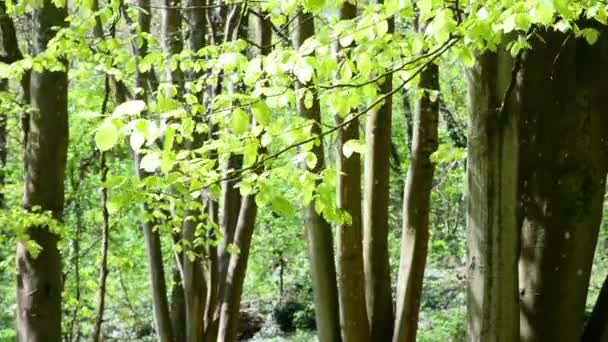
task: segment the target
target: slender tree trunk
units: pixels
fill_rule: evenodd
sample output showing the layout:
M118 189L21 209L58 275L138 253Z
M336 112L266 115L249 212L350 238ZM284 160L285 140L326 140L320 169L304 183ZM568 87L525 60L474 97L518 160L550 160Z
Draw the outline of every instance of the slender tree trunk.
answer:
M187 248L191 248L196 257L192 259L185 253L183 259L184 280L183 278L185 302L185 340L189 342L198 342L203 340L206 317L205 311L208 292L213 292L216 279L212 279L207 285L204 281L202 251L200 247L194 246L197 226L201 221L201 209L195 209L186 211L186 220L183 226L183 237L187 244ZM205 14L207 9L199 9L186 12L189 31L187 46L193 53L204 47L207 26ZM191 140L186 141L186 148L190 150L201 147L203 140L202 135L195 133ZM211 221L216 223L213 211L216 207L215 202L207 195L204 200ZM186 7L193 7L206 5L204 0L187 0ZM187 76L189 82L196 82L200 74L190 72ZM215 250L211 247L208 256L212 259L210 263L214 263ZM196 93L198 99L203 100L202 93Z
M107 178L108 168L106 162L106 152L102 152L100 161L101 177L100 181L102 185L102 212L103 222L101 248L101 260L99 280L98 300L96 318L93 336L93 341L97 342L101 340L101 330L104 318L105 301L107 284L106 282L108 274L108 255L109 233L110 225L108 207L108 191L105 184ZM106 91L109 95L109 77L106 80ZM105 101L107 102L107 97Z
M339 297L339 309L342 340L346 342L361 341L369 341L370 335L365 298L365 282L363 256L362 212L361 203L362 198L361 187L361 155L355 152L347 158L343 152L343 145L350 140L359 139L359 120L354 120L337 132L337 207L349 213L352 219L350 224L345 223L337 226L336 234L337 238L337 285ZM346 2L342 6L340 16L342 20L355 19L357 12L357 6ZM342 118L336 117L336 124L342 123Z
M155 222L149 221L144 221L142 226L148 258L151 282L152 298L157 335L160 342L174 342L168 299L167 301L167 290L160 237L158 232L155 227ZM152 70L150 70L144 73L136 72L136 87L143 89L144 91L139 98L145 101L157 88L157 80ZM151 20L150 15L150 0L137 0L137 6L144 10L139 13L137 21L142 32L149 33ZM141 155L133 151L134 164L138 178L142 179L148 176L140 167ZM136 57L141 58L148 53L148 46L146 41L144 40L143 44L134 48ZM144 212L150 212L150 207L144 203Z
M221 302L225 295L227 276L231 256L228 250L228 246L233 243L242 202L240 191L236 186L238 180L227 180L221 183L221 198L218 210L220 229L222 233L222 239L217 249L217 263L210 265L208 277L211 281L214 274L217 280L215 284L210 282L207 306L205 310L208 321L205 330L205 341L213 342L217 339L221 315ZM212 30L215 34L211 36L211 41L216 44L233 40L237 38L241 20L242 4L238 3L231 6L222 6L216 9L216 17L220 19L210 23L211 27L224 28L221 34L218 29ZM230 155L222 168L223 178L230 178L230 172L241 169L242 165L242 156L236 155ZM212 98L220 94L223 86L223 75L219 74L217 82L209 91ZM229 92L233 85L228 83ZM210 20L212 16L208 16L206 20ZM210 111L212 106L208 106Z
M522 139L520 147L521 163L522 238L519 263L520 309L520 340L524 342L549 341L578 341L583 331L585 305L594 251L601 222L606 173L603 152L602 120L605 103L605 73L597 71L606 69L604 38L591 48L584 40L577 40L559 32L539 32L540 37L532 41L533 48L524 55L523 74L521 135Z
M29 210L36 206L46 211L51 211L54 219L61 220L64 203L64 174L67 156L68 136L67 98L68 86L66 71L43 71L31 73L30 103L32 110L26 119L24 152L25 172L24 207ZM61 342L61 311L62 273L61 256L57 246L58 236L46 227L29 227L26 234L41 247L40 255L33 257L22 242L18 242L16 255L17 273L17 341L39 342ZM43 52L55 33L52 27L64 27L67 8L56 8L50 0L34 10L32 15L33 29L32 48L37 53Z
M0 113L0 210L5 209L5 196L4 194L5 176L6 165L8 153L8 131L7 129L8 117L7 113ZM0 91L4 92L8 90L8 80L0 80ZM2 12L0 12L0 16L3 16Z
M18 60L22 59L22 55L18 45L14 24L11 17L6 13L6 5L3 0L0 4L0 62L10 64ZM7 128L8 120L8 113L0 113L0 209L3 209L5 205L5 196L2 188L5 184L5 174L8 151L8 132ZM5 79L0 79L0 91L9 91L9 82Z
M304 208L304 221L308 246L309 262L312 280L317 328L320 341L340 341L340 331L338 298L331 226L315 209L314 202ZM300 13L295 21L296 30L294 40L294 44L296 48L300 47L306 39L314 35L315 31L313 15L305 13ZM297 110L300 116L315 122L311 129L311 134L316 135L320 134L321 130L320 126L321 116L319 99L315 96L311 107L307 108L302 98L297 102ZM318 175L324 168L325 159L322 138L319 143L314 145L311 151L317 158L317 165L309 171ZM309 85L296 83L297 89Z
M196 329L193 324L192 320L193 316L192 308L197 305L193 303L194 297L188 297L187 291L192 296L192 286L191 281L186 285L186 279L182 279L182 274L185 278L187 274L190 278L192 267L187 267L186 263L191 263L187 255L187 251L183 250L174 260L173 275L173 285L171 291L171 317L173 336L176 342L181 342L190 341L191 334L195 334ZM170 58L181 53L183 49L182 26L182 20L180 8L182 4L181 0L164 0L163 5L161 25L163 48L166 58ZM178 68L173 69L165 65L166 81L176 88L176 92L175 99L180 100L184 92L184 76L182 70ZM173 240L178 245L184 237L182 233L178 232L173 232ZM191 234L191 227L195 227L197 224L184 223L183 234ZM185 215L189 215L192 213L186 212ZM166 94L167 98L172 95Z
M436 151L438 146L438 100L433 100L429 93L425 92L417 102L414 114L413 129L412 152L410 156L410 165L404 190L403 219L399 276L397 291L397 305L395 327L393 342L416 342L420 305L422 294L422 288L428 250L429 230L430 197L432 189L434 166L430 159L432 153ZM438 65L430 64L421 72L419 87L431 91L439 91L439 84Z
M583 342L604 342L601 337L608 336L608 275L603 284L599 295L594 306L591 316L587 321L581 340Z
M220 314L220 318L217 341L232 342L237 341L239 314L242 291L253 232L257 210L255 202L254 195L248 195L243 198L240 210L234 241L234 245L238 248L239 252L232 253L226 277L227 279L221 305Z
M389 224L388 226L390 160L392 101L392 96L388 96L380 108L369 113L366 124L366 144L363 223L364 239L363 248L365 273L367 312L370 326L371 340L376 341L390 341L392 336L394 322L388 244ZM392 90L392 74L388 74L384 79L381 89L381 94L389 94ZM394 18L388 19L388 34L394 33Z
M511 100L517 96L506 89L514 80L510 74L511 59L505 51L495 53L487 52L479 56L469 75L470 115L467 176L468 180L467 244L468 253L467 298L467 341L474 342L482 341L509 342L518 341L517 262L518 227L516 222L518 146L517 113ZM503 107L503 98L508 99Z
M241 298L246 271L257 211L254 194L250 194L242 197L233 243L238 248L238 252L231 253L223 287L222 296L222 302L220 308L220 319L218 333L218 341L232 342L237 340ZM271 30L269 17L264 14L260 16L254 16L255 24L255 40L257 45L261 47L259 53L264 56L270 52L271 40ZM229 14L228 20L228 24L233 20ZM238 24L232 29L238 31ZM264 153L261 147L260 152Z

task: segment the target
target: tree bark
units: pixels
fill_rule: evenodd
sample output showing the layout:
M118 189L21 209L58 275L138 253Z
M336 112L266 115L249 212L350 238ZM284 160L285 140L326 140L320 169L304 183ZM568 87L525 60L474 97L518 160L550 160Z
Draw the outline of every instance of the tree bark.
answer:
M241 206L235 235L234 244L238 250L231 254L230 261L226 277L227 279L221 305L220 314L220 318L217 341L234 342L237 340L239 316L240 304L250 247L257 211L254 195L250 195L244 196Z
M257 213L257 207L255 203L255 194L249 194L242 197L239 213L233 240L233 244L238 250L229 254L229 262L222 291L218 337L218 341L232 342L237 340L241 300L244 281L246 273L251 242L255 226L255 221ZM260 16L254 16L255 26L255 42L260 47L259 54L263 56L270 53L272 33L268 16L264 14ZM234 25L231 29L235 31L231 39L235 39L240 24L229 24L236 19L229 15L227 21L227 25ZM264 152L264 148L259 148L260 155ZM229 37L228 30L225 36ZM238 19L239 23L243 19Z
M388 96L380 108L369 113L366 124L366 144L363 223L364 239L363 245L366 291L367 312L369 320L371 337L372 341L390 341L392 337L394 322L391 282L388 248L388 236L389 228L388 221L389 201L390 155L392 108L392 96ZM392 74L388 74L384 79L381 89L381 94L389 94L392 90ZM388 34L394 33L394 18L388 20Z
M539 32L542 39L533 39L531 49L524 55L522 97L521 143L520 147L521 165L522 238L519 263L520 309L520 340L524 342L541 341L578 341L583 331L585 305L594 251L601 221L606 172L602 152L603 139L601 126L605 96L602 90L607 80L604 72L597 71L606 69L606 54L602 43L605 39L592 46L560 32Z
M14 24L12 18L7 14L5 1L0 3L0 62L10 64L23 58L19 48ZM5 195L2 188L5 184L5 173L8 154L8 113L0 113L0 209L5 208ZM0 91L9 91L9 82L5 79L0 79ZM25 74L24 78L29 77Z
M340 325L335 263L333 248L333 238L330 224L316 211L314 203L311 203L304 208L304 222L308 247L309 264L312 280L315 311L319 340L329 342L340 341ZM294 47L299 48L306 39L314 35L315 31L313 15L307 13L300 12L295 20L295 27ZM320 104L318 97L314 96L311 108L306 108L303 99L299 99L297 103L297 110L300 116L315 122L311 129L311 134L318 136L321 132L320 124L321 120ZM319 144L315 144L311 151L317 158L317 165L308 171L318 175L324 168L325 159L322 139L320 137ZM309 85L296 83L296 90Z
M608 338L608 275L603 284L599 295L594 306L592 313L586 324L581 340L583 342L605 342ZM604 335L607 339L603 340Z
M108 191L105 184L107 178L108 168L106 164L106 152L101 153L100 167L101 173L100 182L102 185L102 201L102 216L103 220L101 248L101 260L99 280L98 301L96 313L96 319L94 327L93 340L95 342L102 340L101 335L101 331L104 318L104 314L107 282L106 282L109 270L108 269L109 230L110 228L109 215L107 203L108 203ZM106 87L107 97L109 94L109 76L106 76ZM106 111L103 109L102 113Z
M142 225L148 259L150 274L153 308L157 335L159 342L173 342L173 335L171 319L167 297L167 290L160 237L158 232L155 227L155 222L148 221L144 221ZM144 73L137 71L135 85L139 88L144 89L143 94L139 95L140 99L145 101L156 90L158 82L153 71L149 70ZM137 0L137 6L143 10L138 15L137 22L142 32L149 33L151 21L150 13L151 9L150 4L150 0ZM141 155L133 150L134 165L137 177L141 180L149 175L140 168ZM148 45L145 39L140 47L134 47L134 52L137 58L143 58L148 52ZM144 212L148 212L151 210L148 205L144 204Z
M393 342L416 342L420 305L422 294L422 288L428 250L429 230L430 197L432 189L434 165L430 158L432 153L436 151L438 146L438 100L433 100L429 93L425 92L417 102L414 114L413 126L412 152L410 156L410 165L404 190L403 219L399 276L397 291L397 306ZM431 91L439 91L439 82L438 65L430 64L420 74L419 88Z
M365 281L363 257L362 211L361 202L362 198L361 187L361 155L355 152L347 158L343 152L343 145L353 139L359 139L359 120L354 120L337 132L337 207L349 213L352 219L350 224L339 224L336 229L337 243L337 283L339 298L340 323L343 342L370 341L370 334L365 297ZM342 6L340 16L342 20L355 19L357 12L357 7L351 3L345 2ZM336 124L342 124L342 118L336 116Z
M67 71L42 71L31 73L30 104L32 109L25 121L25 141L24 152L25 172L24 207L29 210L36 206L45 211L51 211L54 219L61 220L64 204L64 174L67 157L68 135L67 97L68 90ZM61 256L57 246L58 236L46 227L28 227L26 234L42 248L36 259L29 253L22 242L18 242L16 255L17 273L17 340L32 342L40 341L57 342L61 341L61 295L62 289ZM33 26L32 48L35 53L42 53L55 34L54 26L64 27L67 13L67 8L56 8L50 0L33 10L32 18Z
M516 216L517 191L518 133L516 104L511 100L516 97L511 90L515 79L510 73L511 59L507 52L500 50L496 53L486 52L479 56L469 75L469 97L470 112L467 179L468 195L467 224L467 269L467 341L474 342L483 341L506 342L518 341L517 268L517 252L518 230Z

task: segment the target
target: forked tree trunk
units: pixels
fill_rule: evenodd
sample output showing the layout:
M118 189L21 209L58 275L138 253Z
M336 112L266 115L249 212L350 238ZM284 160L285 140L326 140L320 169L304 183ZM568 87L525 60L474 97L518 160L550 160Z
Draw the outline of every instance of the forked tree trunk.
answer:
M432 188L434 165L430 158L432 153L436 151L438 146L438 121L439 103L437 99L433 101L430 92L425 92L416 104L413 121L413 128L412 151L410 157L410 165L407 176L404 192L403 217L400 264L397 291L397 303L395 329L393 336L393 342L416 342L420 305L422 294L422 288L428 250L429 230L430 198ZM419 87L429 91L439 91L438 65L430 64L421 73Z
M330 224L316 211L314 203L311 203L304 208L304 222L308 247L309 265L312 279L316 321L320 341L329 342L340 341L340 328L336 279L336 273L333 248L333 238ZM294 46L298 49L306 39L314 35L315 29L313 15L301 12L295 20L296 27L294 41ZM320 105L318 97L314 96L311 108L307 108L302 98L297 101L297 110L299 115L314 122L311 129L311 134L316 135L321 133L320 123L321 119ZM325 159L322 139L320 139L319 144L315 144L311 151L316 156L317 162L314 168L308 171L318 175L324 168ZM297 90L308 85L296 83Z
M487 52L479 56L469 75L469 95L470 115L467 178L468 195L467 224L467 341L513 342L518 340L517 265L518 226L516 221L518 146L518 120L513 99L517 95L507 91L508 85L513 81L511 74L511 58L505 51ZM502 107L503 98L509 98Z
M363 223L364 235L364 242L363 246L366 287L367 312L369 320L371 337L371 341L390 341L393 333L394 320L388 245L388 236L389 228L388 219L389 203L390 153L391 140L392 96L388 96L380 108L369 113L366 124L366 144ZM389 94L392 90L392 73L384 78L380 93ZM394 33L394 18L387 19L389 27L388 34Z
M220 311L220 317L218 333L218 341L233 342L237 341L239 322L241 297L247 268L251 242L255 226L257 211L257 206L255 202L255 194L249 194L242 197L233 243L238 250L229 254L229 261L222 292ZM269 16L265 12L253 17L255 22L254 41L261 48L259 52L262 56L270 54L272 33ZM233 29L238 32L240 26L236 24ZM228 23L233 20L229 14ZM263 148L259 147L259 151L263 154Z
M241 206L235 234L234 245L238 248L239 252L232 252L226 277L227 279L220 309L220 318L217 341L226 342L237 342L240 304L243 286L246 270L257 210L254 195L248 195L243 198Z
M215 342L217 338L221 315L221 307L226 287L227 275L231 257L228 248L234 241L236 228L243 199L237 186L238 179L232 179L233 172L242 169L242 155L232 154L222 167L222 178L228 179L221 183L221 198L218 205L219 225L222 235L216 254L216 264L211 264L209 270L209 289L206 312L205 342ZM222 6L214 9L216 20L209 23L210 26L221 27L223 31L216 29L212 42L218 44L236 39L238 35L242 7L242 3L237 3L230 6ZM223 92L224 78L220 73L215 85L211 86L209 91L212 98ZM211 282L215 274L215 283ZM212 16L207 16L208 21ZM228 87L234 86L228 83Z
M602 70L606 70L605 37L591 48L583 39L578 40L558 32L541 32L532 42L532 49L525 53L523 63L521 137L521 169L522 233L519 266L521 342L551 341L579 341L583 330L585 304L594 252L600 226L605 188L604 139L601 128L604 118L606 73Z
M339 298L339 309L342 338L344 342L370 341L370 334L365 298L365 281L363 259L362 211L361 202L362 198L361 187L361 157L359 153L354 153L348 157L344 156L343 149L344 144L353 139L359 139L359 120L354 120L337 132L337 204L337 208L347 211L352 219L350 224L339 224L336 229L337 243L337 282ZM357 7L351 3L345 2L342 6L340 16L342 20L354 19L357 14ZM342 123L342 118L336 117L336 124ZM347 49L345 58L349 54Z
M25 145L24 150L25 176L24 207L29 210L36 206L45 211L51 211L54 219L61 220L64 206L64 173L67 156L68 136L67 97L68 92L67 71L41 71L31 73L30 102L32 109L24 122ZM57 246L58 236L46 227L28 227L27 232L30 238L42 248L37 257L33 257L22 242L18 242L16 255L17 273L17 341L39 342L61 342L61 297L62 289L61 256ZM55 7L52 1L48 0L34 10L32 15L33 29L32 48L38 54L43 52L55 34L54 26L64 27L67 9Z

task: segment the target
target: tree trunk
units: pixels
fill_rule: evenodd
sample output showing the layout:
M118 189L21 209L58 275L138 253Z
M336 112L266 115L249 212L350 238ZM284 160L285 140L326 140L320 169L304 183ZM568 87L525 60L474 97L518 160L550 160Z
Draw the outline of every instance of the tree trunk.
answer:
M517 267L517 252L518 230L516 219L517 187L517 148L518 144L517 113L511 100L516 96L507 91L508 85L515 81L509 71L511 59L507 52L501 51L497 53L487 52L479 56L469 75L470 114L467 175L468 181L467 244L468 253L467 298L467 341L474 342L482 341L505 342L518 341ZM507 98L503 107L502 98Z
M429 229L430 197L432 189L434 166L430 158L432 153L436 151L438 146L438 100L432 100L431 94L426 91L417 102L414 114L413 127L412 152L410 156L410 165L404 190L403 219L399 276L397 291L397 307L393 342L415 342L417 333L419 313L426 260L428 251ZM421 72L419 87L428 91L439 90L439 84L438 65L430 64Z
M184 249L174 260L173 275L173 285L171 291L171 317L173 336L176 342L190 341L190 336L196 336L196 328L191 319L197 315L191 310L198 305L192 301L196 299L193 297L191 279L181 279L192 275L192 267L185 264L192 264L187 256L188 252ZM182 26L182 18L179 8L182 4L181 0L164 0L163 5L161 27L162 32L163 52L168 60L181 53L183 49ZM174 99L179 101L184 93L184 75L180 68L173 69L165 64L166 81L176 88ZM181 243L182 238L192 233L189 228L197 224L185 223L183 227L183 235L178 232L173 232L173 239L177 244ZM172 98L171 94L164 95ZM186 212L186 216L192 213Z
M370 334L365 297L365 281L363 261L363 250L361 194L361 155L355 152L347 158L343 152L343 145L353 139L359 139L359 120L354 120L337 132L337 207L349 213L352 219L350 224L339 224L336 231L337 241L337 282L340 305L339 309L342 338L344 342L369 341ZM341 20L355 19L357 12L357 7L351 3L345 2L341 7ZM342 122L341 117L336 117L336 122L339 126Z
M0 4L0 62L10 64L23 58L18 45L14 24L11 17L6 13L6 5L3 0ZM5 196L2 188L5 184L5 173L8 154L8 132L7 128L8 120L8 113L0 113L0 209L5 208ZM9 82L5 79L0 79L0 91L9 91ZM25 74L24 78L29 77Z
M255 194L248 194L241 199L240 209L236 226L233 243L239 249L229 254L229 262L222 291L218 337L218 341L232 342L237 340L241 298L246 271L257 211L257 207L255 203ZM272 33L269 18L265 12L258 16L254 16L255 25L255 42L261 48L259 52L263 56L270 53ZM234 20L229 14L226 25L234 25L231 30L239 31L239 24L229 24ZM265 151L260 147L260 155ZM236 38L236 33L233 33L232 39ZM225 37L229 37L228 32Z
M579 341L583 330L585 305L593 257L602 215L603 198L605 190L605 171L602 152L603 139L601 125L605 101L604 86L607 79L602 71L607 67L600 42L591 47L585 42L558 32L539 32L542 38L531 41L533 48L525 54L523 62L521 140L520 150L521 164L522 234L519 267L521 341Z
M24 207L29 210L36 206L45 211L51 211L54 219L61 220L64 203L64 173L67 156L68 134L67 98L68 84L66 71L42 71L32 72L30 88L32 110L26 119L24 152L25 172ZM17 273L17 340L32 342L38 341L61 342L61 295L62 289L61 256L57 246L58 236L46 227L28 227L26 234L42 248L39 254L35 259L27 250L23 242L18 242L16 255ZM33 29L32 48L37 53L42 53L55 34L54 26L64 27L67 8L57 8L49 1L45 1L42 5L34 10L32 15Z
M363 223L364 237L363 249L365 273L367 312L369 320L371 337L372 341L390 341L392 336L394 321L389 258L388 249L388 237L389 227L388 222L389 200L390 157L392 106L392 96L388 96L380 108L369 113L366 124L366 144ZM381 94L389 94L392 90L392 73L385 77L381 86ZM394 33L394 18L387 19L389 27L388 34Z
M581 340L583 342L604 342L601 337L605 336L608 337L608 275L603 284L599 295L594 306L591 316L587 321Z
M94 327L93 340L95 342L102 340L101 335L101 331L104 318L104 314L106 294L108 270L108 259L109 237L110 223L107 202L108 204L108 191L105 184L107 179L108 169L106 162L106 152L101 152L100 169L101 174L100 181L102 185L102 198L101 202L102 206L102 216L103 220L101 248L101 259L98 296L97 302L96 319ZM106 76L106 96L109 96L109 76ZM107 99L103 103L107 103ZM103 109L102 113L106 111Z
M251 194L244 197L241 206L235 234L234 244L238 251L231 254L230 261L226 277L227 279L221 305L220 314L220 318L217 341L226 342L233 342L237 341L240 303L246 270L257 210L255 202L255 196Z
M242 156L234 154L229 156L222 170L222 178L229 178L221 183L221 198L218 210L220 229L222 233L222 239L217 249L217 264L210 267L209 277L211 281L214 273L218 282L209 286L213 292L209 292L206 317L209 321L205 330L205 341L213 342L217 339L221 315L221 302L225 295L227 276L231 255L228 251L228 246L234 242L237 223L243 199L237 186L238 179L230 179L234 171L240 170L242 166ZM216 35L212 37L212 42L219 44L233 40L237 38L241 20L241 4L237 3L231 6L222 6L216 9L215 21L209 24L215 27L223 27L223 33L218 29L214 30ZM210 88L211 97L217 96L222 90L224 76L220 73L216 84ZM234 85L228 84L229 89Z
M145 221L142 225L147 253L150 273L153 308L157 335L160 342L173 342L173 334L168 300L167 299L167 290L160 237L154 226L156 222ZM152 70L143 73L137 71L135 86L144 90L139 99L145 100L156 90L158 82ZM149 33L151 20L149 13L151 12L150 0L137 0L137 6L142 9L139 13L137 22L142 32ZM140 167L141 155L133 151L134 164L138 178L142 179L148 176ZM134 49L137 58L141 58L148 53L148 45L146 39L142 44ZM150 212L151 208L144 203L144 212Z
M304 208L304 222L308 246L309 264L312 279L316 321L320 341L329 342L340 341L340 326L335 264L333 248L333 238L330 224L316 211L314 203L311 203ZM311 14L300 12L295 21L296 30L295 31L294 44L296 48L300 47L306 39L314 35L314 20ZM303 99L298 99L297 108L299 115L316 123L311 127L311 135L319 135L321 131L320 124L321 116L319 99L315 95L311 108L306 108ZM309 171L318 175L324 168L324 160L323 140L319 138L319 144L315 144L311 151L317 158L317 165ZM308 85L296 83L298 89Z

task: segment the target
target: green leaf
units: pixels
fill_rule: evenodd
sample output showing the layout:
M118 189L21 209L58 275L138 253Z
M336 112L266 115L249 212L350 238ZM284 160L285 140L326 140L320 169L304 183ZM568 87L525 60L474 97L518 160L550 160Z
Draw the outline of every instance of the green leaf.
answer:
M129 138L130 145L133 151L138 152L139 152L141 148L145 142L145 136L138 130L133 130Z
M355 139L354 139L347 141L342 147L343 153L346 158L350 158L351 155L356 152L356 153L363 154L365 150L365 145L361 140Z
M430 18L432 14L433 1L431 0L420 0L415 3L420 11L420 21L423 22Z
M599 31L595 29L591 28L586 28L582 30L581 30L580 34L582 35L589 45L592 45L596 43L599 37Z
M252 105L251 110L253 115L257 122L264 125L268 125L270 121L270 109L266 103L262 100Z
M304 7L310 11L311 12L315 13L321 10L325 4L325 0L304 0Z
M230 127L233 133L239 135L243 134L248 131L249 127L249 117L246 112L239 108L236 108L232 113L230 120Z
M300 83L305 84L311 81L314 72L314 68L309 64L307 63L305 59L300 60L297 64L295 64L293 72L294 72Z
M273 211L278 214L282 216L287 218L292 217L295 210L291 203L288 200L281 196L277 196L272 199L271 206Z
M109 150L117 144L118 138L118 131L115 125L109 121L105 121L97 130L95 134L95 143L98 149L103 152Z
M112 115L114 117L131 116L139 114L145 109L145 102L140 100L134 100L128 101L123 103L116 107Z
M161 163L159 155L157 152L152 152L147 154L141 159L140 164L140 169L142 169L148 172L154 172L160 167Z
M317 164L318 160L317 161L317 156L313 153L312 152L308 152L306 156L306 164L309 169L313 169Z
M312 92L308 89L305 90L304 101L304 106L308 109L312 108L313 104L314 96Z

